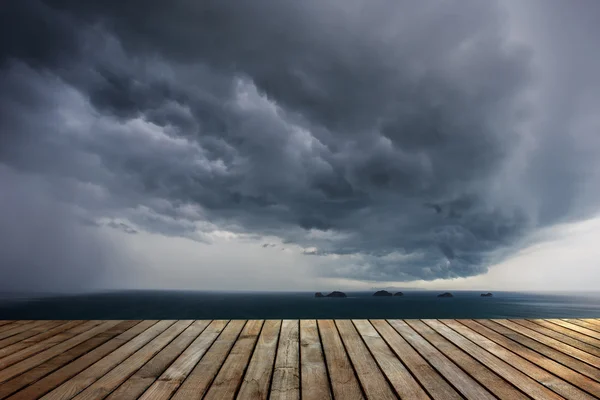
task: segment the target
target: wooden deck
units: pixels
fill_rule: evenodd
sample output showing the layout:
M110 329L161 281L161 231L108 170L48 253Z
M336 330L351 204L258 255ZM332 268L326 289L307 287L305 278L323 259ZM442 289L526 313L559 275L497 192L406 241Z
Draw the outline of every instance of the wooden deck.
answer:
M61 321L0 321L0 399L192 399L371 399L528 399L600 399L600 319L527 320L227 320Z

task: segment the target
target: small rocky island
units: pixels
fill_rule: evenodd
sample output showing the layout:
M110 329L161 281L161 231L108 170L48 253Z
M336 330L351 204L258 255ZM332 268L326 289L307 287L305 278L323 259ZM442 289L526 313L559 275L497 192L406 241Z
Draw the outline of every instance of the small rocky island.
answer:
M314 297L316 298L320 298L325 297L321 292L316 292Z
M404 293L402 292L397 292L392 296L404 296Z
M392 296L392 293L389 292L385 290L379 290L372 295L378 297L383 297Z
M448 292L444 292L446 293L440 294L436 297L449 298L454 296L450 293Z
M345 298L348 296L343 292L338 291L334 291L324 296L327 297L334 297L341 298Z
M484 297L493 297L493 294L488 292L489 293L483 293L479 296Z

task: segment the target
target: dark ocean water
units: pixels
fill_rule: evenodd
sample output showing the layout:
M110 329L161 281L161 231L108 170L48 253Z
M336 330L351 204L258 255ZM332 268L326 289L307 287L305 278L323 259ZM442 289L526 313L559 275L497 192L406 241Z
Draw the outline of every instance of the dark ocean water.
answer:
M33 298L22 296L0 296L0 320L13 319L284 319L315 318L474 318L600 318L600 293L580 294L494 292L494 297L488 298L479 297L481 292L455 291L453 298L437 298L437 291L406 291L404 297L373 297L371 292L347 292L349 298L314 298L314 293L244 293L161 291L132 291L63 296L48 296Z

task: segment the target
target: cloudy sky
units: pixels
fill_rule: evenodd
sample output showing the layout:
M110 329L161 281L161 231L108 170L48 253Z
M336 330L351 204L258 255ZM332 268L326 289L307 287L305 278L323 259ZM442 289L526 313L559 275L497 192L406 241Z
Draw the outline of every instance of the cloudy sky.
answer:
M285 0L129 1L24 0L3 2L0 17L0 291L68 291L129 288L271 290L314 290L391 287L515 290L588 290L600 288L600 101L599 2L592 0L481 1L477 0Z

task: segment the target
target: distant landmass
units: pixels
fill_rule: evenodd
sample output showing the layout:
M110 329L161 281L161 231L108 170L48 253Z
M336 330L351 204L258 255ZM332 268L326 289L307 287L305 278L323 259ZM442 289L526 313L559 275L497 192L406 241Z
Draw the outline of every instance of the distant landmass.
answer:
M376 292L372 295L378 297L382 297L393 296L392 293L389 292L385 290L380 290Z
M343 292L338 291L334 291L326 295L323 295L322 292L316 292L315 295L316 298L329 297L331 297L344 298L348 296Z

